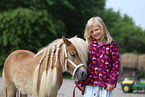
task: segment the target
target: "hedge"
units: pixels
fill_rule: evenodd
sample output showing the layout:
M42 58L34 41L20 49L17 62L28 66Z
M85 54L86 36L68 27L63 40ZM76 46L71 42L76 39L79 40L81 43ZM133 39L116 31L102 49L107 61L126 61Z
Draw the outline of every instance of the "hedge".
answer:
M9 54L13 51L19 49L26 49L35 52L39 50L42 47L46 45L53 40L54 40L59 37L64 33L64 25L62 21L58 20L56 20L54 21L52 16L45 10L33 10L22 8L18 8L18 9L6 11L7 12L0 13L0 67L3 65L4 61Z

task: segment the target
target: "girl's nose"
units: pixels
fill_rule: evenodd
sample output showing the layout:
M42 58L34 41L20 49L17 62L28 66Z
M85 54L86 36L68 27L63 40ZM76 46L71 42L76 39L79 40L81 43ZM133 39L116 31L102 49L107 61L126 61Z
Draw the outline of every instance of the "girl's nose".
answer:
M98 32L99 31L94 31L93 34L97 34Z

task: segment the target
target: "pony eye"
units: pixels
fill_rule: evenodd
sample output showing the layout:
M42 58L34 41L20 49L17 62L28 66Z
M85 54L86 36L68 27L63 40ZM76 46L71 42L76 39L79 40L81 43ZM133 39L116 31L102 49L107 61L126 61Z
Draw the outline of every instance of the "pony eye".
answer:
M69 56L75 57L77 55L75 54L77 53L73 52L69 54L71 55Z

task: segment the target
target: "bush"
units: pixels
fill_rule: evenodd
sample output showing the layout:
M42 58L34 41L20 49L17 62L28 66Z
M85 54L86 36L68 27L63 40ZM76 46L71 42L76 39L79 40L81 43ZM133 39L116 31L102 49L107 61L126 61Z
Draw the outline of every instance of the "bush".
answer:
M9 54L13 51L19 49L26 49L35 52L40 48L46 45L53 40L54 40L64 33L64 24L60 21L53 21L53 19L49 13L45 10L33 10L21 8L19 8L15 10L11 10L1 13L0 16L0 65L1 67L8 54Z

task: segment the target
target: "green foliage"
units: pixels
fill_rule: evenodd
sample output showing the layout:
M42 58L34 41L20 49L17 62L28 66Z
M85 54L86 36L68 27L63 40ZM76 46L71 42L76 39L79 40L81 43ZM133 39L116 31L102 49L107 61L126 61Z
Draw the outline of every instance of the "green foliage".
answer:
M15 50L20 49L26 49L35 52L42 47L46 45L53 40L57 38L64 32L64 24L60 21L56 21L54 22L51 15L45 10L33 10L21 8L19 8L15 10L10 10L6 12L1 13L0 16L0 52L2 56L0 57L4 58L0 60L0 63L2 63L8 54ZM1 67L2 64L0 64Z
M1 10L0 11L6 11L10 9L16 9L20 7L24 8L35 9L48 9L50 13L52 11L55 5L64 6L68 7L69 8L73 8L73 7L69 2L68 0L2 0L0 4L0 8Z
M1 11L6 11L10 9L15 9L19 7L27 8L31 9L35 10L34 9L38 10L39 9L47 10L51 15L52 16L54 21L62 21L66 27L66 35L69 37L71 37L77 34L79 35L77 36L83 37L83 31L87 22L87 20L93 16L97 16L95 15L101 16L99 15L103 16L102 13L104 11L105 3L106 0L4 0L6 1L1 1L0 7L1 9ZM78 34L79 33L81 34Z
M106 25L108 29L113 28L115 27L113 27L115 22L116 23L117 23L121 21L122 19L121 15L119 11L118 12L114 12L112 8L108 9L106 9L102 12L102 16L103 20ZM111 31L111 33L112 33L112 32Z
M105 4L105 0L69 0L70 4L73 6L72 10L71 8L67 8L63 6L62 7L57 10L59 11L55 10L58 11L54 13L57 13L53 15L58 16L60 17L58 18L61 18L63 22L64 22L67 29L67 36L71 36L78 35L78 36L83 38L83 34L84 32L85 26L88 20L89 19L93 16L100 16L104 10ZM62 10L64 11L61 11Z
M31 0L2 0L0 4L0 8L1 10L0 11L6 11L10 9L17 9L18 7L29 8L27 7L32 7L34 4L35 3Z
M119 50L120 48L120 53L130 52L139 53L145 53L145 51L143 49L145 45L144 42L145 44L144 40L145 40L143 37L145 37L145 33L141 28L136 26L132 19L128 16L125 14L122 18L119 12L113 12L113 10L111 9L107 9L109 10L105 10L109 13L108 19L109 19L110 16L111 20L107 20L105 20L109 22L105 23L109 26L109 31L114 40L118 43L120 47Z
M72 37L76 35L77 35L82 38L83 38L83 34L84 32L85 26L88 20L89 19L94 16L98 16L102 17L110 33L113 38L119 45L119 47L120 53L131 52L137 53L138 54L145 53L144 47L145 45L145 31L143 31L141 27L136 26L132 18L130 17L126 14L122 16L119 11L117 12L113 11L113 9L105 9L105 4L106 0L2 0L0 4L0 39L0 65L1 67L3 63L6 58L6 56L16 49L27 49L32 51L35 52L40 48L44 46L53 40L57 38L59 38L63 35L67 37Z
M85 0L80 0L82 1L77 0L73 1L67 0L2 0L0 4L0 34L0 64L1 67L8 54L9 54L13 51L19 49L26 49L35 52L40 48L44 46L53 40L57 38L59 38L63 35L67 37L72 37L76 35L76 33L79 37L83 37L83 31L87 22L87 20L91 17L96 15L100 15L101 13L104 9L105 4L105 0L89 0L91 1Z

